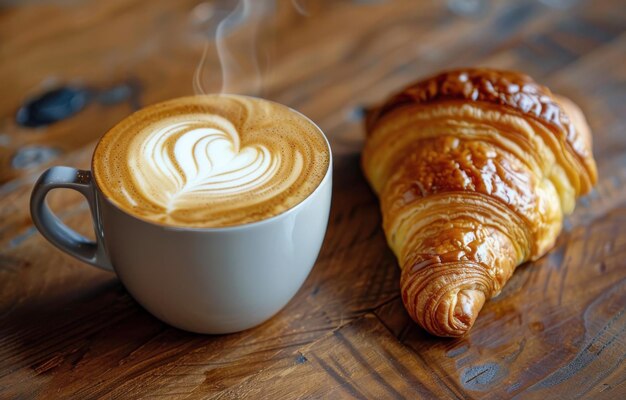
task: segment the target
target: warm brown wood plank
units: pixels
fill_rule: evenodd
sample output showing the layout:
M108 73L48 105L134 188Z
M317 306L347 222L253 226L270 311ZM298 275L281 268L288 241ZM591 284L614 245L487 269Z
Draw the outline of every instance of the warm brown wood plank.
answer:
M28 213L28 198L32 183L47 165L58 164L87 168L95 140L136 106L134 99L107 106L95 102L72 118L46 128L30 129L15 125L14 112L26 97L39 94L56 82L78 82L101 90L132 80L139 84L138 99L142 105L193 92L192 79L214 21L198 17L195 0L167 1L114 0L105 2L28 2L0 7L0 74L3 84L0 113L0 398L231 398L258 393L286 397L429 397L500 398L518 395L523 398L626 397L625 342L626 277L623 251L626 195L625 89L626 11L619 0L579 1L561 11L537 1L494 2L479 16L459 17L439 1L349 2L306 2L309 16L298 15L289 1L279 1L259 32L258 46L269 59L260 63L263 80L259 94L303 111L320 125L330 138L336 160L333 205L328 234L318 263L301 291L277 317L260 327L239 334L212 337L188 334L166 326L139 308L113 275L92 269L56 251L35 232ZM358 155L362 141L362 123L357 108L379 101L396 88L439 69L465 65L486 65L523 70L582 105L593 129L601 180L594 193L582 201L553 252L534 264L521 267L500 297L487 305L469 337L454 341L429 337L409 321L398 298L398 269L381 231L378 204L361 176ZM50 202L66 222L86 234L91 228L88 211L77 194L54 192ZM50 159L32 162L28 168L13 168L15 157L26 145L53 149ZM202 81L210 92L220 89L219 61L210 42ZM252 28L238 26L227 40L237 48ZM243 73L234 89L252 93L254 77Z
M222 393L214 398L268 398L277 399L300 398L411 398L431 399L454 397L461 397L460 393L443 385L429 367L397 341L375 316L367 314L354 322L346 325L314 343L302 348L290 357L271 367L239 385ZM281 386L280 382L288 383Z

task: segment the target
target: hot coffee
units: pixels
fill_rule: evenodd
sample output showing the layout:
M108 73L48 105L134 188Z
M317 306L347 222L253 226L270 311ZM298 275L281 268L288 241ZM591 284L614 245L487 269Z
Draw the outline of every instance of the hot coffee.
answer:
M181 98L147 107L128 117L105 134L95 150L92 169L96 182L106 196L122 210L141 219L170 226L203 228L232 226L263 220L277 215L295 206L309 196L318 186L326 174L330 160L329 147L321 132L308 118L285 106L262 99L236 95L206 95Z

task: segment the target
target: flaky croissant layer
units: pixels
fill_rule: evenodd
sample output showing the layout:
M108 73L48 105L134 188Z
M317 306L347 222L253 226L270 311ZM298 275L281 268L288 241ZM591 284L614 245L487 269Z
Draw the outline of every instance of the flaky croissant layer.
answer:
M465 69L443 73L409 86L368 115L366 145L361 159L365 174L380 199L386 237L402 268L401 283L402 298L411 317L432 334L443 336L461 336L471 328L485 301L498 294L517 266L526 261L538 259L553 246L562 226L563 215L572 212L577 197L589 191L596 180L596 167L592 156L590 130L580 110L569 100L556 96L527 76L519 73L484 69Z

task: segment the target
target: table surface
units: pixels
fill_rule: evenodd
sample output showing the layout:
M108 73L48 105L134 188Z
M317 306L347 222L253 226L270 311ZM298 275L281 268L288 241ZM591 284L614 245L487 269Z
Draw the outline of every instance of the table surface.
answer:
M220 30L229 68L226 90L256 94L296 108L316 121L330 138L335 158L333 203L328 232L318 261L300 292L276 317L255 329L224 336L197 336L165 325L140 308L113 274L90 268L56 250L35 231L27 208L33 182L50 164L87 168L96 139L115 123L140 106L194 92L194 81L208 92L220 91L222 76L214 38L218 21L227 15L228 1L69 1L6 1L0 10L0 262L0 398L272 398L539 398L626 398L626 116L626 9L622 1L325 1L271 2L246 24L233 17ZM472 332L462 339L432 338L409 319L399 298L399 269L381 231L378 203L362 176L358 160L363 137L362 110L406 84L441 69L472 65L522 70L581 105L593 130L600 179L594 192L580 201L553 250L536 262L519 267L501 295L486 304ZM74 116L46 127L28 128L15 123L15 111L28 99L65 84L89 88L100 95ZM77 194L60 191L51 195L50 204L66 223L87 235L92 229L87 206Z

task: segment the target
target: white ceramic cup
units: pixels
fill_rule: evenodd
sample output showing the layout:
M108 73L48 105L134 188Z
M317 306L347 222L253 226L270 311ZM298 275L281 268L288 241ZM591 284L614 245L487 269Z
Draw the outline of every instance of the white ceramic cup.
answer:
M125 212L112 203L97 185L90 172L62 166L53 167L44 172L34 186L30 203L31 214L35 225L47 240L60 249L82 261L116 273L130 294L145 308L159 319L176 327L193 332L217 334L234 332L253 327L267 320L283 308L300 288L315 263L326 232L331 199L332 175L332 153L328 145L330 161L327 172L318 187L304 200L290 209L276 216L256 222L224 228L196 228L163 226L140 219ZM51 211L45 201L48 191L59 188L68 188L78 191L87 199L93 218L96 241L90 241L64 225Z

